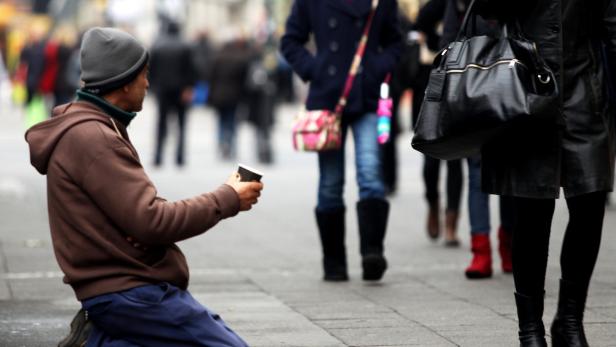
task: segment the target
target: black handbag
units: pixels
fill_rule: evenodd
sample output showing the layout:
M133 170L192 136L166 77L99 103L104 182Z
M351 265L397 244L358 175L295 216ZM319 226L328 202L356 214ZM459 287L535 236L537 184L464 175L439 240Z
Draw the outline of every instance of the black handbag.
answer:
M434 61L425 95L418 118L412 143L413 148L427 155L443 160L460 159L478 154L485 144L516 123L558 119L558 87L553 73L538 53L535 43L524 38L518 22L500 23L500 36L477 36L469 35L468 25L470 20L474 31L476 15L473 11L475 0L473 0L467 11L461 28L455 40L439 53Z

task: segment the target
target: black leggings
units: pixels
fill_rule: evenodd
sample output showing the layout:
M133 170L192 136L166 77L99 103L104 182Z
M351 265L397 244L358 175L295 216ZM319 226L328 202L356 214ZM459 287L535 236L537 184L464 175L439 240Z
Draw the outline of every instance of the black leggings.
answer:
M461 160L450 160L445 162L447 163L447 211L458 211L459 209L462 187L462 165ZM423 174L426 187L426 198L429 204L436 204L439 200L439 192L438 190L441 160L433 158L428 156L424 156L425 160Z
M513 237L513 272L516 292L530 296L543 295L547 264L550 233L555 204L555 199L541 199L515 198L515 206L516 220ZM560 260L562 279L575 283L587 289L597 258L600 244L605 207L606 192L595 192L566 199L569 212L569 221L564 237Z

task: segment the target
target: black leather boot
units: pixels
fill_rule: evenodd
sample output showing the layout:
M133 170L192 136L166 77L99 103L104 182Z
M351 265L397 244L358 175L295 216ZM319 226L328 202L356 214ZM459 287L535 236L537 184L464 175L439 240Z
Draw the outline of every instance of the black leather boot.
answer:
M561 279L557 312L551 327L552 341L552 346L557 347L588 347L589 345L586 338L583 325L583 317L587 295L587 286L581 286L575 283Z
M357 208L358 220L360 236L360 252L362 256L363 280L380 280L387 268L387 262L383 254L384 249L383 245L386 229L389 211L389 203L382 199L367 199L357 202Z
M544 306L544 299L543 295L530 297L516 292L515 296L519 325L519 335L520 347L548 347L545 338L545 331L542 319Z
M345 240L345 209L341 208L336 210L324 211L315 211L323 253L323 261L324 275L323 279L326 281L347 281L348 277L346 257Z

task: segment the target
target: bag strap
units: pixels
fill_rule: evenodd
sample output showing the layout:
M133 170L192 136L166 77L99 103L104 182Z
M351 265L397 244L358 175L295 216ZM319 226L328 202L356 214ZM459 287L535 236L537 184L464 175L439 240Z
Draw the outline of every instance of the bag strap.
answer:
M372 0L372 7L362 36L360 40L351 65L344 87L343 92L335 108L334 113L340 116L347 102L347 98L350 93L354 80L356 76L364 54L370 30L375 13L378 6L379 0Z

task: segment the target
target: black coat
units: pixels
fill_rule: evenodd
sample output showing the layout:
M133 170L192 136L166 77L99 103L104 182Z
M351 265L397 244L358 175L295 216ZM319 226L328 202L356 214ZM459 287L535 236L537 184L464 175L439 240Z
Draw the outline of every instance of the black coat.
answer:
M286 24L286 31L281 40L281 52L297 74L305 81L311 81L306 107L311 110L316 109L333 109L341 95L356 48L364 29L371 6L371 0L295 0L289 17ZM387 74L393 70L400 52L401 38L398 28L397 2L393 0L380 0L374 17L360 71L355 80L344 112L356 114L376 111L380 86ZM305 46L311 34L315 35L316 54L311 53Z
M156 94L165 94L169 92L180 92L184 89L193 86L196 81L196 76L194 67L192 63L192 53L190 45L182 40L179 36L171 35L163 35L156 40L151 50L149 76L151 87Z
M557 198L562 186L567 197L599 191L610 191L613 185L614 167L614 115L608 104L605 69L601 55L601 45L606 44L607 60L613 67L616 62L616 0L552 0L522 1L479 0L486 16L507 19L511 14L524 13L517 16L527 37L536 43L539 52L553 70L560 85L561 102L559 111L560 117L552 122L515 129L510 134L487 146L482 153L482 184L485 192L497 194L536 198Z
M254 56L254 52L247 42L240 40L236 40L227 43L217 52L214 54L209 75L210 79L210 89L208 99L208 103L219 110L224 108L235 107L242 101L246 93L246 82L249 65Z

